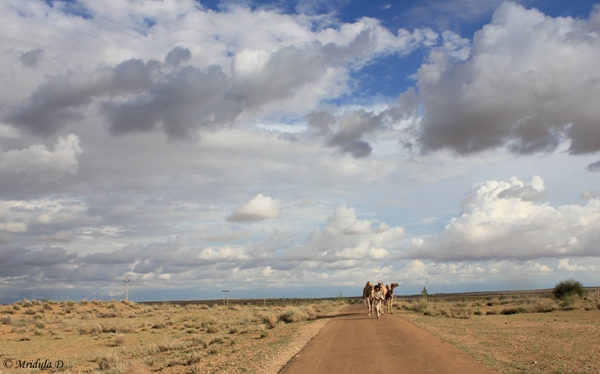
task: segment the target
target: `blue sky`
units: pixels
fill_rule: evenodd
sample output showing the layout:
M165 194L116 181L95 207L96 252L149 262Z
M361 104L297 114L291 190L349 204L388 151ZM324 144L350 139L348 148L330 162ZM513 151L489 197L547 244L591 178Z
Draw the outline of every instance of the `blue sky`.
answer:
M359 294L367 281L399 283L398 294L418 294L425 285L430 293L545 288L571 277L590 287L600 285L600 233L600 110L595 99L600 96L600 8L594 2L534 1L279 1L275 2L166 0L162 1L6 1L0 5L3 28L0 84L0 303L24 299L123 299L126 275L132 301L221 298L221 289L230 289L230 297L320 297Z

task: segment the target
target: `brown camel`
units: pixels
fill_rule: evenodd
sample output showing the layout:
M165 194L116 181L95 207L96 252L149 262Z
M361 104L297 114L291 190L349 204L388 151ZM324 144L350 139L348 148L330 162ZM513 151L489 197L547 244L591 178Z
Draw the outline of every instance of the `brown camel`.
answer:
M365 300L367 304L368 310L368 317L372 316L373 309L374 287L374 286L369 280L363 290L363 300Z
M385 297L386 293L387 295L388 289L382 282L378 282L378 284L382 293L384 296ZM385 314L385 305L384 308L382 310L382 314Z
M393 290L394 288L399 286L398 283L391 283L391 285L387 287L387 291L385 295L384 309L385 311L387 307L388 313L393 314L392 308L393 304L393 295L394 297Z

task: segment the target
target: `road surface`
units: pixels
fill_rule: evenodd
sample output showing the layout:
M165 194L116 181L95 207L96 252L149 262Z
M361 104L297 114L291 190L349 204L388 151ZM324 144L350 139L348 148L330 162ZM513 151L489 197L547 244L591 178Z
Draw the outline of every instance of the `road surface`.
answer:
M413 373L417 374L430 373L459 374L471 373L484 374L499 374L448 343L442 341L425 331L418 328L396 315L384 315L379 319L367 316L365 304L354 304L345 308L325 325L317 335L293 358L281 369L280 374L301 374L376 373L380 374L389 373Z

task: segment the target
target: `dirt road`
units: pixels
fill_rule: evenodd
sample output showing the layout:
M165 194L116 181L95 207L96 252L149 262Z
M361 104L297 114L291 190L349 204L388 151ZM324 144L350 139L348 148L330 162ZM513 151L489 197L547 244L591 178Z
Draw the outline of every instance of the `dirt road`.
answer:
M379 373L431 373L458 374L471 373L492 374L497 372L480 363L453 346L418 328L396 315L384 315L379 320L375 317L367 317L365 304L355 304L344 308L339 315L330 320L314 338L293 358L278 373L283 374Z

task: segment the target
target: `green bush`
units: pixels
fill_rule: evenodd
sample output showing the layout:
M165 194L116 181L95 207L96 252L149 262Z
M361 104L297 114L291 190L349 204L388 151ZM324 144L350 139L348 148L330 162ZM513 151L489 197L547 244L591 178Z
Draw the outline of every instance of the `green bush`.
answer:
M558 299L562 299L566 297L571 298L576 295L580 297L585 297L585 289L581 283L572 279L568 279L560 282L554 287L553 292L554 296Z

